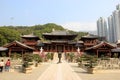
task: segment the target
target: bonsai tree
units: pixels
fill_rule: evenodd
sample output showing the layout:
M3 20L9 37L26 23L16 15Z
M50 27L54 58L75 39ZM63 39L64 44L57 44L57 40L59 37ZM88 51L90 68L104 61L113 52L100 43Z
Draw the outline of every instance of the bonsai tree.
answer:
M47 60L51 59L51 53L47 53L46 56Z
M32 64L29 63L33 61L33 55L28 53L27 53L23 55L23 67L30 67L28 66Z
M35 62L36 60L35 67L39 66L38 65L38 63L42 62L42 57L38 54L33 54L33 58Z
M79 57L75 60L78 62L82 62L82 58L80 57Z
M92 68L95 66L97 59L97 58L98 57L89 55L88 58L89 62L87 63L89 63L89 67Z
M42 57L38 54L33 54L33 58L37 63L42 62Z
M78 57L76 61L78 62L78 66L81 67L82 65L82 57Z
M118 58L118 53L114 53L113 57L116 58Z
M87 68L87 72L90 73L94 73L94 67L96 64L97 60L97 56L86 55L86 60L89 62L86 64Z
M71 53L69 54L70 58L71 63L72 62L75 56L74 53Z
M54 55L55 54L51 53L51 60L53 60Z
M27 53L26 52L23 56L23 62L22 69L24 73L31 73L32 72L32 68L29 66L33 64L32 62L33 60L33 54Z

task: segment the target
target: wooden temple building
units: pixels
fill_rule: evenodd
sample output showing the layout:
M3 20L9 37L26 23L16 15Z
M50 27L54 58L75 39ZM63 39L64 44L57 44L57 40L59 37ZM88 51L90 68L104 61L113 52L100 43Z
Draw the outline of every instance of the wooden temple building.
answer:
M85 46L84 52L91 55L96 55L97 57L106 56L113 57L114 53L113 49L117 50L116 49L117 46L115 44L111 44L107 42L103 41L99 41L97 36L92 35L89 35L81 37L81 39L84 43L84 48ZM119 57L120 57L120 56L119 55Z
M77 35L78 34L72 34L67 31L54 31L50 33L43 33L43 36L46 41L42 43L45 45L43 47L45 52L76 52L77 50L77 46L76 48L77 41L75 41L75 39Z
M38 42L40 39L39 37L32 34L28 34L30 35L25 35L21 36L21 41L14 41L4 46L4 47L8 49L7 53L5 54L8 56L9 56L13 53L14 54L15 53L24 55L22 54L27 53L33 53L33 52L38 50L37 46Z
M84 49L85 48L91 47L97 44L98 42L98 36L96 36L88 34L89 35L83 36L82 36L80 40L83 41L84 45Z
M115 46L113 46L113 45L103 41L99 43L98 44L91 47L84 49L88 52L90 53L88 54L96 55L97 57L106 56L112 57L113 55L111 51L111 50L115 48Z
M18 53L19 55L19 53L23 55L25 53L32 53L38 51L40 51L41 46L42 47L45 53L46 52L77 52L77 49L81 43L82 44L84 43L80 41L75 41L75 39L77 35L78 34L72 34L67 31L54 31L50 33L43 33L43 38L44 36L45 41L41 42L39 37L36 36L32 34L28 35L25 35L21 36L21 40L20 42L18 41L14 41L4 46L4 47L8 49L8 54L6 55L10 56L13 52L14 55L14 53Z
M116 57L120 58L120 40L118 40L117 44L116 42L117 46L117 47L111 50L113 54L114 54L118 56ZM115 55L113 55L113 56L114 56Z
M22 40L21 42L24 44L33 48L37 51L37 49L38 45L37 47L38 41L41 39L39 37L32 34L28 34L30 35L25 35L21 36Z
M11 56L10 55L15 53L23 55L23 54L28 53L33 53L34 50L35 49L31 47L26 45L27 44L24 44L18 41L14 41L10 43L4 46L4 47L8 49L8 51L7 56Z
M40 51L40 48L42 48L44 52L65 52L63 53L72 52L78 52L78 50L87 54L94 55L98 56L96 57L101 57L102 55L106 56L113 57L115 53L117 53L119 58L120 56L120 43L114 44L114 45L104 41L100 41L98 40L98 36L90 35L80 37L82 38L78 41L75 40L75 39L77 36L77 34L73 34L67 31L56 31L54 30L50 33L43 33L42 35L44 39L44 41L42 42L39 37L32 34L28 35L24 35L20 37L23 39L19 42L20 41L14 41L4 46L4 50L6 47L6 51L4 52L9 53L6 55L10 56L11 54L16 52L17 53L22 53L20 54L28 53L32 53L36 51ZM0 54L3 50L3 48L0 48Z

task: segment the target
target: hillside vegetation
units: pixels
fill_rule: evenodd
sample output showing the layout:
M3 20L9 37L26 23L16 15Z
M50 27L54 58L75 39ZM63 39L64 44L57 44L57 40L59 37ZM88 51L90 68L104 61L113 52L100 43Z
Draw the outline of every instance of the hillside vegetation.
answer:
M1 26L0 29L0 46L5 45L3 44L9 43L15 40L16 40L20 41L21 37L19 36L24 35L25 35L33 33L35 35L40 37L41 39L42 37L42 33L47 33L52 32L53 27L55 30L65 30L62 26L52 23L46 23L48 24L41 25L27 26ZM85 35L88 34L84 32L80 32L70 31L69 29L69 32L78 34L77 38L76 39L76 40L80 39L80 37Z

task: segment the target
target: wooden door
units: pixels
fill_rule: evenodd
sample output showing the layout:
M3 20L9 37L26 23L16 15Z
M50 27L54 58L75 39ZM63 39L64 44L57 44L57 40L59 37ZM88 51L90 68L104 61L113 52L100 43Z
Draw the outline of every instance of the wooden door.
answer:
M64 50L64 45L57 45L57 52L63 52Z

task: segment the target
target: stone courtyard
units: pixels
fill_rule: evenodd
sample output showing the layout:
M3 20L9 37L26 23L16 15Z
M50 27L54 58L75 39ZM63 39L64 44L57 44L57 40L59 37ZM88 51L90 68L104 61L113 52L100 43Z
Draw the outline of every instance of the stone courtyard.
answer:
M76 63L72 63L68 62L70 63L66 62L63 58L62 61L62 63L58 63L57 55L55 55L55 57L53 61L45 62L41 63L38 67L33 69L32 73L28 74L22 73L18 71L14 71L6 72L5 71L2 73L0 73L0 80L11 80L9 79L14 80L108 80L106 79L111 80L120 80L119 73L120 75L120 70L118 69L103 70L101 73L89 74L88 75L87 71L77 66L79 65Z

